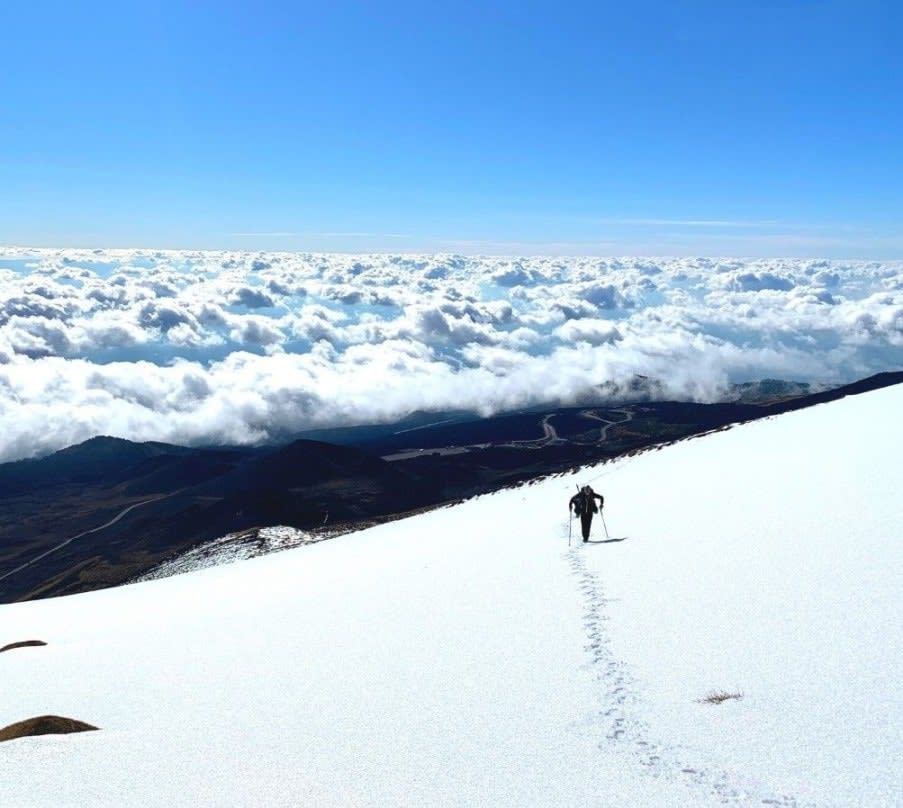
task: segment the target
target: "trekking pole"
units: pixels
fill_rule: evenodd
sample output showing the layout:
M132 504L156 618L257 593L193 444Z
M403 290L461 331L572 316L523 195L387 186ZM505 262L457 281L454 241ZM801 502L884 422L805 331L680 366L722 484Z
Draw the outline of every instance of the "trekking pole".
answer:
M571 535L572 521L573 517L571 511L571 507L570 502L568 506L569 517L568 521L569 527L568 535L569 547L571 546ZM575 485L579 494L580 489L579 485L575 484Z
M601 508L600 507L600 511L599 511L601 519L602 519L603 525L605 531L606 539L610 538L609 537L607 526L605 522L604 515Z

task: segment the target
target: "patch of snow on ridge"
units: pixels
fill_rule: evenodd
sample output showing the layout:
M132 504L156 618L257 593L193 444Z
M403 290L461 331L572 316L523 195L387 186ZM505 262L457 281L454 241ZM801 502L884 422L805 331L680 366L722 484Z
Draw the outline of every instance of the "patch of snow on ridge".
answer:
M204 543L158 565L151 570L135 578L133 582L138 582L154 580L256 557L302 545L317 542L323 538L289 526L260 527L230 534Z

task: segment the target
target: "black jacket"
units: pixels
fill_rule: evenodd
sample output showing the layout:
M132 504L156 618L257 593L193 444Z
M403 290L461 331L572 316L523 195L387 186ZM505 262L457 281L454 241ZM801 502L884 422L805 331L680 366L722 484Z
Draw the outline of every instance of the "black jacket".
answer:
M588 493L586 494L581 490L570 499L569 508L573 510L576 515L593 514L598 512L599 508L603 507L604 503L604 497L596 493L590 488ZM597 498L599 502L598 508L595 503Z

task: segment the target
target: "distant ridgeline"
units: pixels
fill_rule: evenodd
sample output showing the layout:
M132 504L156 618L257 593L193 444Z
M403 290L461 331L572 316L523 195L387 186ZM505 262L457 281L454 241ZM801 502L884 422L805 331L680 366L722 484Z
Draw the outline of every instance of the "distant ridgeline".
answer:
M420 414L398 424L323 430L305 434L284 446L257 448L195 448L98 437L43 458L0 464L0 603L73 593L121 584L200 544L236 532L272 525L290 525L315 537L333 535L419 510L759 417L768 416L903 382L903 371L880 374L843 387L811 393L803 384L770 381L737 388L735 401L712 404L644 400L605 405L528 410L480 419L464 413Z

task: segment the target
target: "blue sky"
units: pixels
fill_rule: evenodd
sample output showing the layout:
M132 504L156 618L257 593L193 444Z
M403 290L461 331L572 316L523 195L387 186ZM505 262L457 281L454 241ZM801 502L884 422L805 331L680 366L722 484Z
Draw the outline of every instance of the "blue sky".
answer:
M16 3L0 10L3 69L0 73L0 245L145 247L539 254L698 254L902 258L903 244L903 12L898 2L702 2L426 4L408 3L164 2Z

